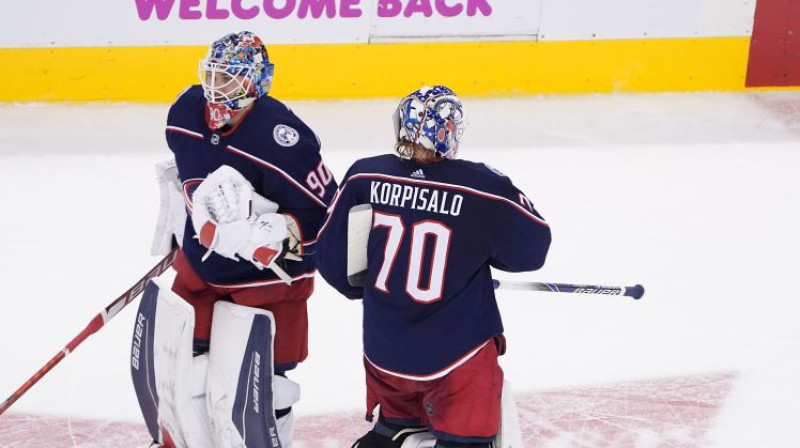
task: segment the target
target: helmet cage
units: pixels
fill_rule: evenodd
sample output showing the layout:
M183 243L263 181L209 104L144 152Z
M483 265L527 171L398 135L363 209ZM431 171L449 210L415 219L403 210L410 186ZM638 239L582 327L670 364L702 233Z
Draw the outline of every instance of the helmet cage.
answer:
M223 104L234 110L241 109L254 100L269 91L274 73L274 64L270 63L248 64L233 64L214 62L205 59L200 61L199 75L205 98L209 104Z

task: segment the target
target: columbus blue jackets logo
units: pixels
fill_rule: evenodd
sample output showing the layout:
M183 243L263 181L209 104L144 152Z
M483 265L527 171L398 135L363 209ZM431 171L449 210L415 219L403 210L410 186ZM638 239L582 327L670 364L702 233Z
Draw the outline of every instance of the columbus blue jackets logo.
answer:
M293 128L284 124L280 124L274 127L273 135L276 142L280 145L284 147L289 147L294 146L298 142L299 138L299 133Z

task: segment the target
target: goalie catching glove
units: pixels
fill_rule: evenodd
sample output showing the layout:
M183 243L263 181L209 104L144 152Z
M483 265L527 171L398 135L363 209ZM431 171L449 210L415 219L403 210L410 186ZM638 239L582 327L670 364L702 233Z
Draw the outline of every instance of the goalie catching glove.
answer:
M268 268L273 270L280 278L290 284L291 278L275 263L283 259L300 260L303 254L300 236L299 224L293 216L275 213L278 209L277 204L262 197L254 192L252 185L234 168L224 165L206 177L197 188L192 197L192 223L201 244L209 249L202 260L206 260L212 251L224 257L238 261L240 257L251 262L260 269ZM257 208L260 215L252 213L252 208Z
M251 223L248 237L237 251L238 255L250 261L260 269L271 267L274 263L283 259L298 261L302 259L302 245L299 238L299 225L293 216L274 213L262 214Z

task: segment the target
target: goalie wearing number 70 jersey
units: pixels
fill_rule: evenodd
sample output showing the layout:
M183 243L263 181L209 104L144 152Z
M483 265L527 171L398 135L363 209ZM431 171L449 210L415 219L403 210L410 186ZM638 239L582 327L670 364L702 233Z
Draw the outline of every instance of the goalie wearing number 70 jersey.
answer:
M318 270L327 282L348 298L364 298L363 337L368 390L368 415L380 403L380 425L398 429L412 422L428 427L443 446L489 446L497 433L499 388L503 377L495 358L504 351L503 326L493 290L490 266L510 272L537 270L544 264L551 240L550 228L525 195L506 176L484 164L454 159L464 126L461 103L452 91L442 86L419 89L401 102L395 115L397 153L357 160L347 172L318 238ZM348 228L351 211L361 208L368 203L373 212L364 242L352 241L357 233ZM348 248L366 244L366 270L363 277L348 275ZM360 448L395 446L383 442L377 428L354 445ZM417 406L396 399L398 391L407 391L409 397L422 390L422 402ZM447 396L465 388L475 391L464 396ZM465 387L473 376L475 387Z

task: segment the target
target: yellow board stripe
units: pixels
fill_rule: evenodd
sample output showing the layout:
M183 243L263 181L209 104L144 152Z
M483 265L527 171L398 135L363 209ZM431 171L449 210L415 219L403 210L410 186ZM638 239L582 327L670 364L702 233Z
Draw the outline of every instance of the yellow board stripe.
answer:
M446 84L463 96L502 96L553 93L697 91L713 90L720 91L744 90L745 78L750 42L750 37L724 37L720 38L611 40L548 42L491 42L277 45L268 46L270 57L277 65L272 94L283 99L395 98L426 84ZM103 101L170 102L188 85L197 83L197 62L205 53L205 47L182 47L0 48L0 56L6 68L0 72L0 101Z

